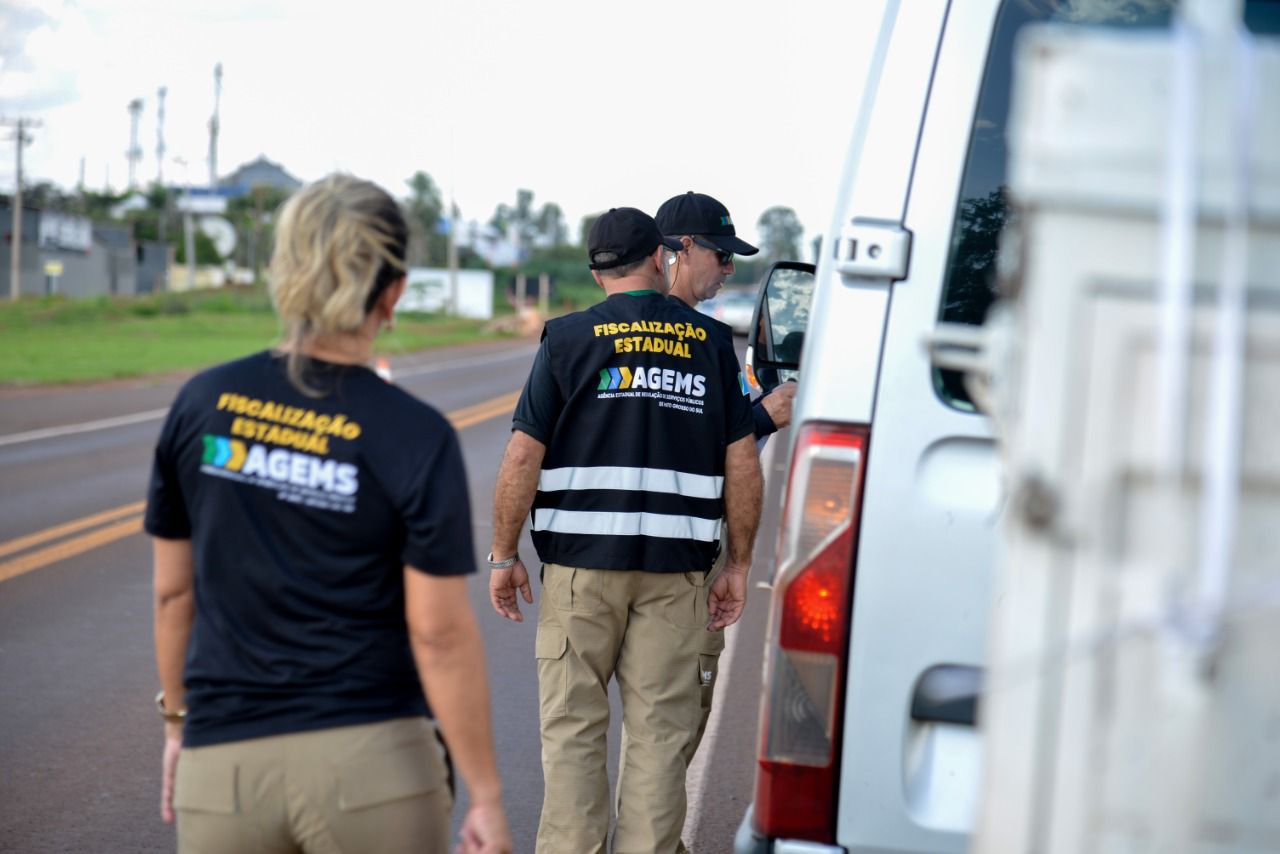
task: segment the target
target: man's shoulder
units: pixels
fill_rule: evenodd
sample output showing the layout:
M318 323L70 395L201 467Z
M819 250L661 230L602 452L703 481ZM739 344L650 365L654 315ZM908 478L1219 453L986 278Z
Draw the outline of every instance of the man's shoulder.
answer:
M572 330L579 327L592 325L601 322L601 318L606 317L604 301L586 308L548 319L544 322L543 337L560 332Z

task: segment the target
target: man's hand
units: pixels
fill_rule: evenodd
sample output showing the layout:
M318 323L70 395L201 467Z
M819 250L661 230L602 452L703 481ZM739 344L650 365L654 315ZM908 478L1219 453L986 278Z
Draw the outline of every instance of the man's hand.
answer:
M164 823L171 824L175 821L173 806L174 784L177 764L182 745L182 723L165 723L165 741L162 764L162 785L161 816Z
M762 398L762 403L767 413L778 429L788 427L792 419L792 409L798 386L795 381L787 381L778 386Z
M517 623L523 621L516 594L518 589L527 603L532 605L533 599L528 574L523 562L517 559L516 563L508 569L491 570L489 587L492 605L498 614Z
M747 567L737 568L727 564L713 581L708 591L708 604L710 619L707 627L708 631L720 631L738 621L745 607L747 595Z
M471 806L466 815L460 829L460 840L455 854L510 854L513 849L505 815L500 804L479 803Z

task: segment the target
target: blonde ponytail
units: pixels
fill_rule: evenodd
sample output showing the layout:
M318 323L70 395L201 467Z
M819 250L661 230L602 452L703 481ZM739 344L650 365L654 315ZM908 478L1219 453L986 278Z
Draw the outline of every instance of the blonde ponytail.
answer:
M269 268L270 294L283 326L290 381L305 394L319 397L323 392L312 387L307 379L308 360L303 349L312 336L357 332L384 289L404 273L408 231L396 200L373 183L337 173L298 191L284 204L277 224L275 246Z

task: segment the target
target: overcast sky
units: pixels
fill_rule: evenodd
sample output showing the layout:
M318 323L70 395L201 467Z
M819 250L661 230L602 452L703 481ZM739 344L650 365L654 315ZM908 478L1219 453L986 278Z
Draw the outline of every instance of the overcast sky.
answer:
M557 201L574 230L584 214L629 204L653 212L665 198L689 189L710 193L728 205L742 235L754 239L756 219L771 204L794 207L810 236L825 229L858 98L858 83L873 34L853 31L853 0L762 2L755 0L697 0L612 3L605 0L459 0L455 2L218 0L0 0L0 113L42 120L25 152L25 179L74 187L83 157L87 186L122 188L128 180L129 100L142 97L140 180L156 179L156 89L167 86L165 180L181 183L186 173L171 158L185 157L192 182L207 183L208 123L213 107L213 67L224 64L218 168L223 175L262 153L306 182L338 169L376 180L398 197L406 194L405 179L421 168L454 193L465 218L487 219L499 202L513 202L517 187L533 189L536 203ZM13 142L0 142L0 189L10 192L14 181Z

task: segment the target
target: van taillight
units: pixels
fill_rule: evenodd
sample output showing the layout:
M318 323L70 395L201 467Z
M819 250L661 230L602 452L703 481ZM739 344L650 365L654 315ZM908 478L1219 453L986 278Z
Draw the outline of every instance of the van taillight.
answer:
M869 430L863 426L813 423L803 425L796 440L778 544L778 570L774 587L761 714L761 740L755 802L755 828L765 836L834 842L842 687L845 670L852 601L853 568L861 491Z

